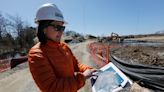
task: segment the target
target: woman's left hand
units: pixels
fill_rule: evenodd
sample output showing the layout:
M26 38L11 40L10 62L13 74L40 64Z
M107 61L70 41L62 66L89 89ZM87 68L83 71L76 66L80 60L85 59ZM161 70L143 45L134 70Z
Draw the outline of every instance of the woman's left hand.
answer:
M97 69L87 69L87 70L83 72L83 74L85 77L85 79L87 79L91 77L93 73L97 71Z

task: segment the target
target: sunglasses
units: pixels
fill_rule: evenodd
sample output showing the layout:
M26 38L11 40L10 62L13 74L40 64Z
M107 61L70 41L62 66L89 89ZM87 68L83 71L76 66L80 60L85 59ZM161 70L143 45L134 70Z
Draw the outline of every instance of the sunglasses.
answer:
M58 25L50 24L48 25L54 27L54 29L57 29L54 31L64 31L65 30L65 26Z

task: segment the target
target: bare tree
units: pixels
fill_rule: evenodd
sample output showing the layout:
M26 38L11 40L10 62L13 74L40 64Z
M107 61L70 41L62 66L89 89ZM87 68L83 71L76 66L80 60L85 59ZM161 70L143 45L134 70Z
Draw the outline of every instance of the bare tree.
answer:
M7 19L4 18L1 12L0 13L0 40L2 40L3 34L7 34L6 28L7 24Z
M36 35L34 34L36 33L35 30L36 30L35 28L28 25L26 21L25 23L21 18L21 17L17 15L15 16L8 15L7 17L4 17L0 11L0 53L1 55L5 53L11 53L17 51L15 52L27 53L28 49L32 47L34 45L34 41L33 40Z
M3 37L1 43L2 41L3 45L8 46L6 47L15 48L13 47L14 43L15 43L13 38L11 34L10 33L6 33Z
M22 31L21 36L22 34L22 39L24 39L24 41L23 41L25 45L25 48L31 48L34 44L33 38L34 39L36 35L35 32L36 34L36 29L34 27L30 27L26 26L24 29L24 31Z
M24 29L24 23L21 18L21 17L17 15L15 16L10 16L9 14L9 19L11 19L10 24L11 28L12 26L13 32L15 34L13 34L16 38L18 45L18 47L23 48L25 44L24 43L23 35L24 37L23 33Z

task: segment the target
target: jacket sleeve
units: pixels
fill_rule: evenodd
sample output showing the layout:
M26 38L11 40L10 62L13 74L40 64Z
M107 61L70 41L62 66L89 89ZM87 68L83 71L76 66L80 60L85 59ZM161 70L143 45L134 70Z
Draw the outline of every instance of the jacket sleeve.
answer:
M30 50L28 57L29 62L30 70L35 82L36 82L37 86L42 90L40 91L47 92L75 92L83 86L84 86L85 82L84 76L80 73L77 73L74 77L64 78L57 78L53 69L51 66L51 65L48 61L48 60L44 54L40 51L32 50Z
M75 72L83 72L88 69L94 69L92 67L85 65L79 62L78 61L74 55L73 54L70 48L67 46L68 49L71 54L71 55L74 65Z
M78 61L74 55L72 55L72 60L73 58L75 72L83 72L88 69L93 69L91 67L83 64L79 62Z

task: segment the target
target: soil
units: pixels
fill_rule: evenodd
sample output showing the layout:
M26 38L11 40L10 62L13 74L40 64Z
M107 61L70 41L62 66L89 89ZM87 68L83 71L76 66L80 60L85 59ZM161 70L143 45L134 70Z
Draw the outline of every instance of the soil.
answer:
M120 59L121 59L131 64L142 64L151 65L160 66L164 66L164 46L132 46L128 45L126 46L122 46L113 51L112 50L112 54L119 58Z

